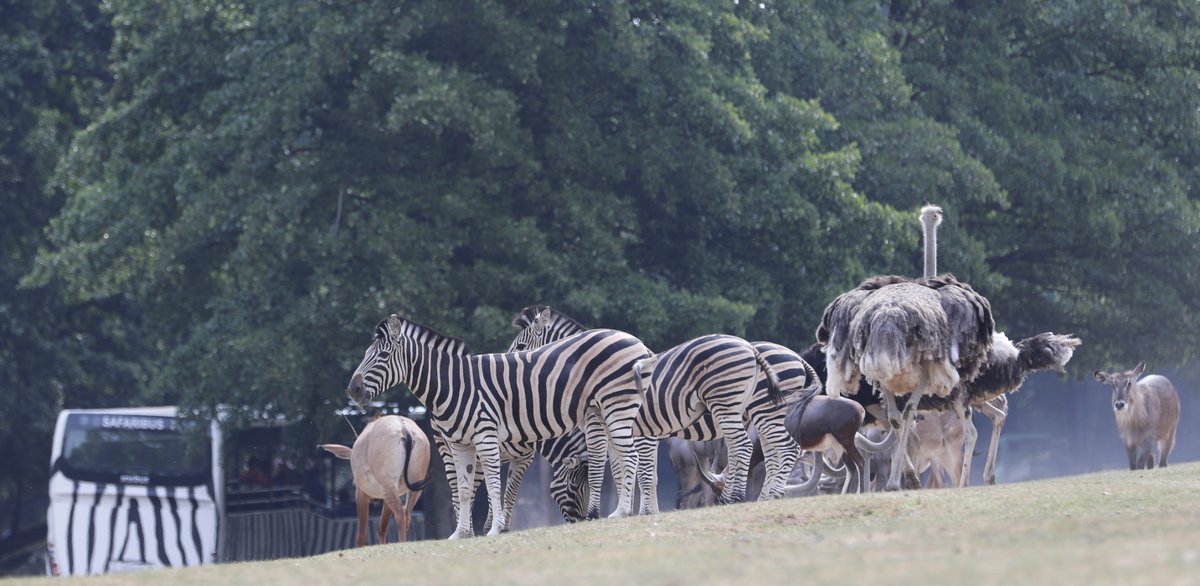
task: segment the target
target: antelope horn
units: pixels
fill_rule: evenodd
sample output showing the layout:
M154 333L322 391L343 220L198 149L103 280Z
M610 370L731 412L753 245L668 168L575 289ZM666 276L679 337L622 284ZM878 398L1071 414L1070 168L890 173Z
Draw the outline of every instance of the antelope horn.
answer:
M784 489L786 494L790 496L809 495L816 494L818 488L823 474L824 466L824 458L818 453L814 453L814 465L811 474L807 480L801 484L791 485L786 485Z
M872 441L860 432L856 432L855 439L855 446L861 451L867 452L872 454L886 452L892 450L896 442L897 438L894 429L889 428L881 440L877 443Z
M697 467L700 473L702 481L715 493L718 495L722 494L725 487L725 481L721 476L713 475L701 462L698 454L693 449L692 454Z

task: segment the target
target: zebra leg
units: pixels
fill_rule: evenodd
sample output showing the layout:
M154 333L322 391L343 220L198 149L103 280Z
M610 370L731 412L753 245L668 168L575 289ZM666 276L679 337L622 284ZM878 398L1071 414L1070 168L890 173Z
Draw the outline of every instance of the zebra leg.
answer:
M435 430L433 435L438 452L442 459L450 492L452 507L452 512L456 519L459 508L459 492L457 482L456 466L452 452L448 446L447 441L441 433Z
M742 420L742 413L732 406L712 405L710 410L725 439L727 451L726 488L719 496L719 501L724 504L745 501L749 460L753 449Z
M633 441L638 459L637 467L638 471L638 483L640 495L640 503L639 514L657 514L659 511L657 493L657 453L659 440L655 438L643 437L635 437Z
M447 446L447 441L440 433L434 432L434 436L436 447L443 460L451 496L452 512L456 519L459 507L459 490L456 480L456 467L454 458L450 450ZM474 478L470 494L475 495L483 481L483 474L477 460L474 467ZM489 527L492 521L492 513L489 509L484 526Z
M609 516L610 518L630 516L632 509L632 496L638 461L638 453L634 448L633 423L631 419L627 417L615 418L610 415L605 423L607 434L607 443L614 453L614 480L621 479L617 484L618 500L617 508ZM599 449L601 454L605 453L605 449ZM594 499L598 501L598 495L593 495ZM589 435L589 449L592 440ZM593 470L589 468L589 475Z
M787 431L782 418L761 417L755 422L764 454L764 464L766 468L766 475L758 500L768 500L782 497L789 476L794 467L799 455L800 447Z
M600 515L601 496L600 492L603 482L605 467L609 445L606 430L597 412L590 407L585 417L585 440L588 456L588 475L589 493L586 519L598 519ZM623 481L622 472L615 465L615 459L613 474L619 487Z
M473 536L471 513L474 497L472 489L472 483L476 465L476 450L474 445L466 444L451 444L447 442L447 447L451 453L451 459L454 463L455 481L449 484L453 485L457 484L458 499L456 515L457 519L456 529L449 539L469 538Z
M529 450L528 454L515 454L509 464L509 469L503 499L504 516L505 522L501 528L501 532L507 532L510 528L523 477L533 461L533 452Z
M493 513L491 527L487 534L489 536L499 535L502 529L508 525L507 512L504 507L501 494L501 463L499 443L494 432L477 434L475 438L475 445L480 465L483 469L485 483L487 490L489 508Z

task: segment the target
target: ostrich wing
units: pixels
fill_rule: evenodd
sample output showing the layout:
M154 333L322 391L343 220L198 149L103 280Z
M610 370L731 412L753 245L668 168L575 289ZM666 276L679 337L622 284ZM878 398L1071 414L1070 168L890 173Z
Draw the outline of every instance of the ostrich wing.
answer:
M947 321L949 341L949 359L958 370L959 375L964 382L974 380L987 361L992 344L995 326L989 301L983 296L974 291L969 284L961 282L951 275L945 275L924 279L922 283L937 293Z
M857 287L838 296L826 307L816 334L817 342L825 349L827 368L826 387L827 393L836 396L853 393L860 381L860 372L857 364L856 353L851 350L850 326L855 316L866 299L882 288L889 285L910 281L904 277L894 276L879 276L864 281Z
M881 384L890 392L900 394L911 392L916 386L927 386L935 394L945 394L959 381L946 357L951 345L947 320L938 295L934 290L915 282L905 282L882 287L868 296L857 306L849 328L851 358L871 382Z

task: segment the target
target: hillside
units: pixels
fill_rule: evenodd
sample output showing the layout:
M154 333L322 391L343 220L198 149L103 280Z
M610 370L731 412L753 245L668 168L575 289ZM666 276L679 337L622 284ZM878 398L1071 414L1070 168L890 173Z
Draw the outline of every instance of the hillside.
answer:
M929 582L934 583L1192 584L1200 570L1200 464L1192 463L1152 471L1103 473L1016 484L953 490L821 497L739 505L523 531L491 539L410 543L337 552L316 557L83 579L86 584L270 584L274 586L321 584L603 584L837 583L847 580L865 584ZM1 584L50 584L49 578L7 580Z

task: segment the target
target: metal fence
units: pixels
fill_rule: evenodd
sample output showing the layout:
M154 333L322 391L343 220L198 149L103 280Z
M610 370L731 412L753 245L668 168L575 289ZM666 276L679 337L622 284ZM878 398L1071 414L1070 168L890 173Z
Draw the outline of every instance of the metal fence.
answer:
M223 562L255 561L310 556L354 547L358 521L353 517L333 517L311 509L295 508L228 514ZM424 515L419 512L413 512L410 525L409 540L425 539ZM376 533L379 521L378 515L373 515L369 521L368 544L376 543ZM395 522L388 526L388 543L397 542Z

